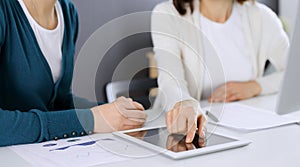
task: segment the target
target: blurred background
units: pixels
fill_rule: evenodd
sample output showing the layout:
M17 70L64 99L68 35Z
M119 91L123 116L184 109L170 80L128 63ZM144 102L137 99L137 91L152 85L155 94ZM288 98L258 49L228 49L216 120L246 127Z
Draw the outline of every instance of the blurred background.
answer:
M142 66L146 67L150 64L149 59L146 55L151 51L152 43L150 33L140 33L121 40L109 49L99 67L96 80L96 93L98 101L107 101L107 95L105 91L105 88L108 83L112 81L112 75L114 75L114 81L121 81L130 79L132 70L137 66ZM94 32L103 25L118 17L137 12L150 11L154 8L155 5L166 0L83 0L73 0L78 10L80 22L80 33L76 53L78 54L83 45L92 34ZM291 35L293 31L293 27L297 9L296 8L300 0L257 0L267 5L279 15L283 22L287 31ZM72 87L75 94L92 100L93 94L85 92L85 81L79 81L80 83ZM134 61L127 62L126 66L122 67L122 71L115 75L114 72L119 63L128 55L134 56ZM134 78L149 78L149 69L146 68L136 73ZM150 14L143 22L147 22L150 31ZM115 31L122 31L122 27L115 27ZM140 50L139 53L135 51Z

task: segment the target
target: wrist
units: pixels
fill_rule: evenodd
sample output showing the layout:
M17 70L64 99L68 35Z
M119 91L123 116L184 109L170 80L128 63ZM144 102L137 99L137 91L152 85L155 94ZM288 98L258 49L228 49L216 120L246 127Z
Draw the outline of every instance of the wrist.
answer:
M91 108L92 113L94 117L94 132L97 133L102 133L106 131L102 128L106 127L104 126L105 122L105 120L103 117L103 113L102 112L106 110L106 105L103 105L99 106Z
M175 108L183 107L184 108L190 107L194 108L194 112L198 115L201 115L202 114L201 105L200 107L200 102L196 100L192 99L190 100L188 100L177 102L174 107Z
M94 119L94 132L95 132L99 131L97 129L98 122L97 113L99 112L97 107L94 107L90 109Z
M190 99L192 100L186 100L178 102L175 104L174 108L182 106L193 106L194 107L199 105L200 106L198 101L196 100Z
M254 86L252 86L253 88L253 92L254 96L259 96L261 94L262 90L262 88L260 84L256 81L250 81L250 83Z

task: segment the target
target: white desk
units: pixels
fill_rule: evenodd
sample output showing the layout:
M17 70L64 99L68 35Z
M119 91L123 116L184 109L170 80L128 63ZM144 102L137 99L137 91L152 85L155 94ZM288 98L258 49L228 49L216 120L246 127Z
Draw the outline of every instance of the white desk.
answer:
M253 141L249 146L217 153L181 160L172 160L160 154L155 154L151 156L146 156L143 158L137 158L124 162L103 165L106 167L122 167L126 166L130 167L137 166L149 167L168 166L176 166L180 167L187 166L199 166L203 167L207 166L212 167L300 167L300 126L295 124L296 125L291 125L267 130L244 134L223 128L218 128L217 131L220 132L235 136L249 139ZM30 167L29 163L25 161L9 149L5 148L0 148L0 158L1 166ZM276 101L276 96L268 96L264 97L261 97L241 102L245 104L270 110L274 110ZM157 120L147 125L147 126L151 126L155 124L164 124L164 117ZM146 150L140 152L141 156L149 151L148 150L137 146L139 150ZM106 134L102 136L110 136L110 134ZM140 154L137 151L135 155Z

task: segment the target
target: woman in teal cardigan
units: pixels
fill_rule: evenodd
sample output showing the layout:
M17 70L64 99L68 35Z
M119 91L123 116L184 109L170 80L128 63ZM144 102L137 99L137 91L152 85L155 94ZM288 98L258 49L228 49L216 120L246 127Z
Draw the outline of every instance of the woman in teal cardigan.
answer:
M73 4L68 0L0 0L0 125L0 146L40 142L50 140L71 137L75 137L93 133L111 132L117 130L122 130L141 127L144 124L146 117L143 107L130 99L121 98L110 104L99 105L73 96L71 92L71 84L72 80L75 48L78 32L78 16ZM61 44L54 53L59 53L57 64L49 62L55 55L51 55L53 48L52 44L58 43L60 41L51 41L53 36L48 34L53 33L56 29L61 29ZM54 70L58 74L55 81ZM75 109L73 100L77 100ZM43 29L40 32L37 28ZM46 41L46 44L40 41ZM59 18L62 18L60 23Z

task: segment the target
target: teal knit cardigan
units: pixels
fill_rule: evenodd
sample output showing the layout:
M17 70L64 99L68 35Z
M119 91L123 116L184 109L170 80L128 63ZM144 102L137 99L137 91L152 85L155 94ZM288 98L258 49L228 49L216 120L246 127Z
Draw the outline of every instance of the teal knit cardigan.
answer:
M71 92L71 85L73 73L75 47L78 34L78 16L73 4L68 0L59 0L63 11L65 26L64 38L62 47L63 63L63 68L61 76L57 83L53 82L51 70L39 47L33 31L18 1L19 0L0 0L0 146L19 144L40 142L55 139L81 136L93 131L94 125L93 116L89 108L97 105L86 100L75 98ZM76 105L75 110L73 99L79 101Z

